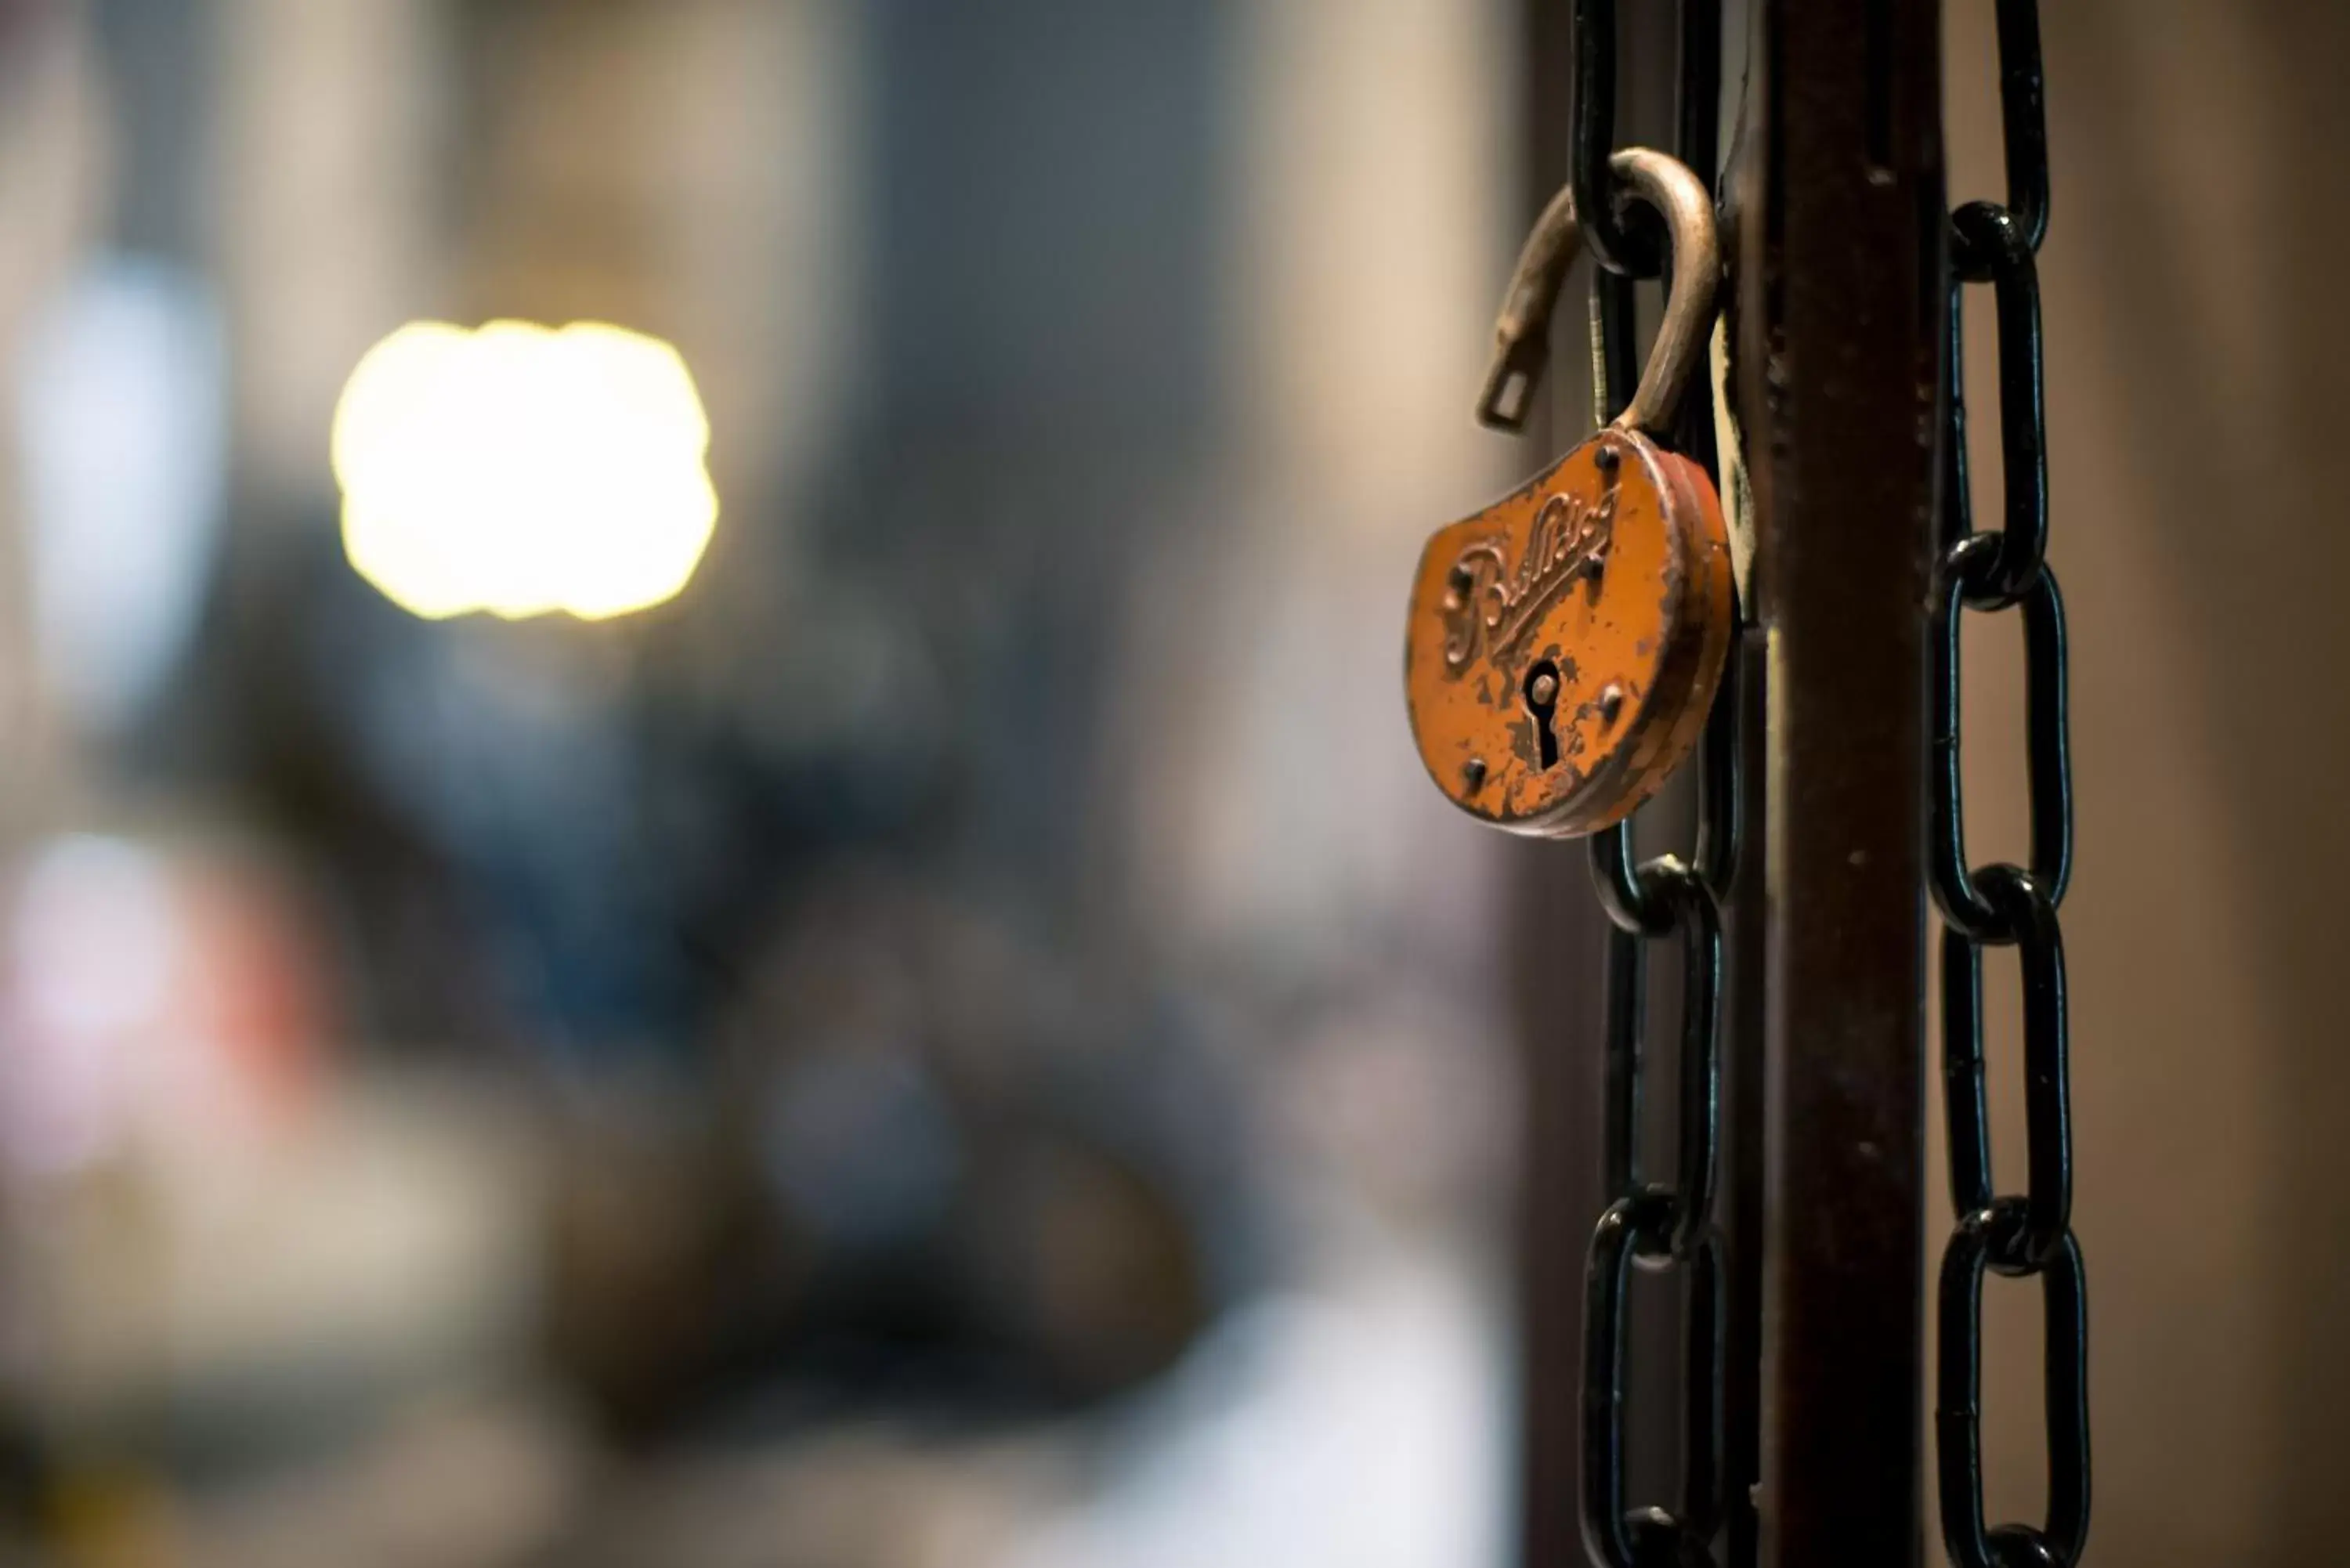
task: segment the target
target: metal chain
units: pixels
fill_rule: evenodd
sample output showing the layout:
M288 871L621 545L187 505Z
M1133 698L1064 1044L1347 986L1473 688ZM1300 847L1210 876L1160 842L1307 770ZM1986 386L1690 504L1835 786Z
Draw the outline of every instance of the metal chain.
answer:
M2089 1512L2085 1281L2081 1249L2072 1231L2067 1016L2059 907L2069 879L2072 854L2064 621L2056 578L2045 560L2047 518L2040 311L2034 255L2048 226L2049 186L2036 0L1998 0L1997 15L2008 202L1970 202L1953 213L1943 470L1942 546L1932 604L1934 774L1931 886L1942 916L1943 1041L1951 1196L1958 1220L1940 1267L1936 1443L1942 1531L1950 1559L1965 1568L2077 1564ZM1965 848L1960 761L1961 610L2022 609L2027 652L2026 720L2031 809L2030 867L2002 863L1970 868ZM1989 1527L1982 1514L1981 1419L1981 1300L1985 1272L2040 1279L2045 1316L2044 1390L2048 1483L2044 1522ZM1980 1000L1982 949L2016 946L2023 981L2028 1186L2022 1195L1993 1194ZM1973 531L1965 442L1961 315L1965 284L1991 284L1998 325L2003 523L1997 532Z
M1637 863L1629 821L1594 837L1591 865L1610 926L1606 989L1605 1179L1611 1199L1590 1240L1586 1275L1582 1528L1586 1552L1596 1568L1708 1563L1726 1511L1724 1400L1727 1264L1714 1210L1720 1163L1721 911L1738 864L1741 807L1738 685L1734 659L1709 716L1700 775L1700 826L1691 860L1668 854ZM1596 261L1591 302L1596 404L1603 421L1618 413L1634 385L1633 279L1666 274L1660 228L1645 208L1629 207L1607 173L1614 149L1616 36L1614 0L1576 0L1574 9L1576 90L1570 177L1583 234ZM1628 1507L1626 1495L1627 1302L1633 1267L1681 1273L1683 1355L1680 1501L1677 1509ZM1648 945L1677 940L1683 965L1675 1183L1649 1182L1639 1149ZM1684 0L1679 11L1679 158L1704 174L1716 167L1720 0ZM1711 391L1700 385L1685 395L1678 446L1712 471Z

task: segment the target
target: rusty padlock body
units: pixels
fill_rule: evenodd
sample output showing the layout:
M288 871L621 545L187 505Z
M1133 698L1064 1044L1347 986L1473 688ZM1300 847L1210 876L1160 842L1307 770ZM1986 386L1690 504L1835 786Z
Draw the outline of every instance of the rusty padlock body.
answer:
M1675 252L1672 298L1639 389L1621 418L1502 500L1430 537L1415 575L1408 615L1405 678L1411 727L1424 763L1445 795L1473 816L1513 832L1554 838L1590 835L1620 821L1656 792L1697 743L1721 673L1735 620L1731 550L1719 500L1703 470L1644 433L1668 418L1710 333L1719 266L1710 197L1687 169L1662 154L1634 148L1616 154L1615 171L1665 213ZM1540 370L1549 310L1575 248L1572 206L1563 192L1529 240L1498 329L1502 344L1480 412L1490 424L1513 424L1502 394L1517 379L1530 389Z
M1621 819L1653 794L1696 743L1721 673L1733 621L1728 533L1702 469L1631 431L1610 430L1576 448L1510 496L1434 535L1424 551L1413 587L1405 668L1412 725L1424 763L1449 798L1479 818L1517 833L1560 837L1591 834Z

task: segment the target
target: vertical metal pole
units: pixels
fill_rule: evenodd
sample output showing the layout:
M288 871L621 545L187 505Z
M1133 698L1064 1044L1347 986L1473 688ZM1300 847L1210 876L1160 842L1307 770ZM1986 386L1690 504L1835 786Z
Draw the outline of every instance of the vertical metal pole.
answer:
M1765 1563L1915 1563L1920 1549L1924 774L1928 753L1925 625L1937 478L1934 436L1945 305L1938 7L1934 0L1764 0L1756 11L1734 235L1733 386L1756 502L1758 612L1768 651L1763 854L1766 1093L1761 1552Z

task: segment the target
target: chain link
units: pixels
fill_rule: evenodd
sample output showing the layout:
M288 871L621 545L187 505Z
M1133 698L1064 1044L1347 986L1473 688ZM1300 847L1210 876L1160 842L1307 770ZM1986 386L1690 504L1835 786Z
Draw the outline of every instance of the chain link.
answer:
M1727 1250L1714 1216L1720 1168L1721 910L1737 867L1742 833L1738 685L1734 659L1710 712L1700 772L1700 826L1693 855L1637 860L1630 821L1593 837L1593 877L1611 923L1607 967L1605 1155L1608 1203L1592 1235L1586 1270L1582 1531L1587 1554L1597 1568L1710 1564L1728 1505L1724 1442ZM1646 208L1628 202L1607 171L1615 150L1616 22L1614 0L1576 0L1574 9L1576 88L1570 178L1584 239L1596 258L1591 317L1596 408L1604 421L1620 410L1636 380L1633 279L1665 274L1661 225ZM1678 1272L1682 1283L1681 1479L1678 1509L1628 1506L1626 1493L1627 1303L1633 1268ZM1682 965L1675 1185L1648 1182L1639 1153L1648 956L1652 942L1679 940ZM1715 169L1720 61L1720 0L1683 0L1679 14L1679 158L1703 176ZM1711 393L1700 385L1685 395L1676 445L1712 472Z
M1958 1220L1939 1272L1936 1453L1944 1545L1960 1568L2069 1567L2081 1558L2089 1516L2085 1273L2070 1220L2072 1189L2068 1026L2060 907L2070 876L2072 847L2065 635L2061 593L2045 556L2047 524L2041 327L2035 255L2048 225L2049 189L2037 0L2000 0L1996 7L2008 202L1965 203L1951 215L1950 330L1946 358L1942 545L1931 606L1933 766L1931 888L1941 915L1942 1027L1951 1199ZM1968 865L1960 762L1961 612L2014 608L2024 617L2032 864ZM2045 1316L2044 1403L2048 1476L2044 1522L1989 1527L1982 1514L1981 1419L1981 1293L1986 1272L2040 1279ZM1982 950L1994 945L2017 948L2022 973L2028 1185L2022 1195L1994 1195L1980 999ZM1961 317L1965 284L1990 283L1997 313L2003 518L1997 532L1973 531L1966 449Z
M1657 228L1627 218L1621 185L1611 177L1610 161L1616 150L1617 8L1614 0L1576 0L1573 14L1573 55L1575 77L1575 114L1571 131L1569 181L1583 243L1606 272L1641 277L1658 276L1662 260Z

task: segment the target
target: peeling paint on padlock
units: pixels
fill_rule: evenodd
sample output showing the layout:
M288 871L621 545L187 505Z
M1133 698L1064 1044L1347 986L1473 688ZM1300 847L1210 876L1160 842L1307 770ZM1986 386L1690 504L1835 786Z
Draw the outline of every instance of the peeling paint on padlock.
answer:
M1414 736L1433 780L1462 809L1500 827L1551 837L1588 834L1614 823L1647 799L1696 744L1727 648L1732 616L1730 561L1721 519L1701 470L1631 431L1609 431L1578 448L1512 494L1430 538L1413 584L1406 652L1407 691Z

